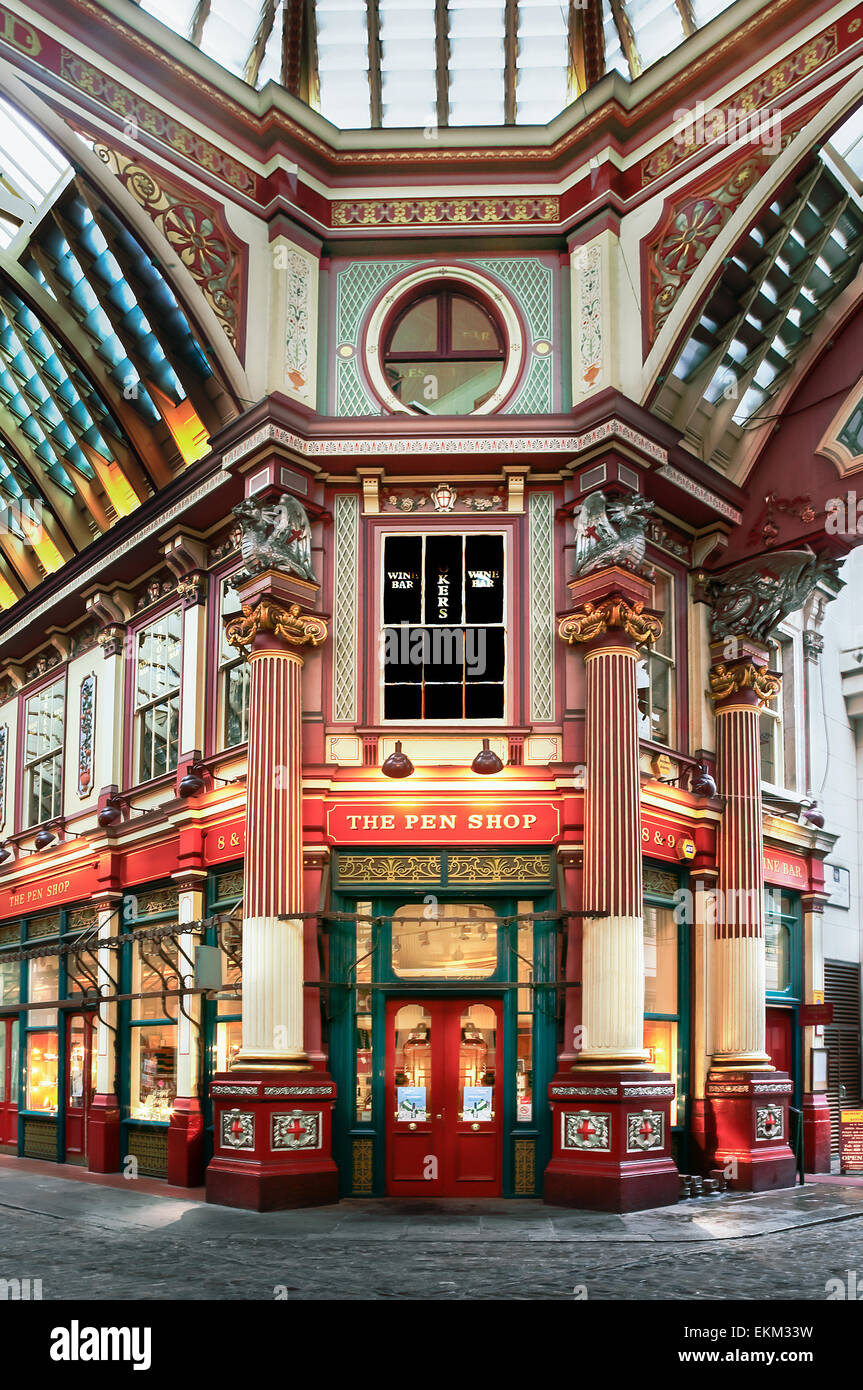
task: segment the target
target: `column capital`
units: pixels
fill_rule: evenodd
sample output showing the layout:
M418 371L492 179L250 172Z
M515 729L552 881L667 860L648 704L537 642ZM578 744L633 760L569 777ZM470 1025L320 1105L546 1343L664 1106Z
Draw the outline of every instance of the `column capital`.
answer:
M270 598L261 598L254 604L243 604L241 615L232 619L226 626L225 633L228 644L239 650L248 658L253 651L271 651L286 650L299 657L299 650L306 646L316 647L322 644L328 636L328 626L325 618L303 610L299 603L283 604Z
M654 644L662 634L662 622L658 615L646 608L646 598L638 595L630 584L613 588L604 592L596 586L597 576L590 576L591 597L574 592L586 581L574 581L569 585L574 598L583 600L560 619L558 627L559 637L570 645L577 643L598 646L613 633L628 640L626 644L635 647ZM648 592L649 598L650 586L644 585Z
M761 644L743 638L734 640L739 653L730 658L725 655L729 645L728 641L711 644L712 663L709 674L709 692L717 712L726 707L750 706L759 710L780 692L782 683L781 674L767 670L769 651Z

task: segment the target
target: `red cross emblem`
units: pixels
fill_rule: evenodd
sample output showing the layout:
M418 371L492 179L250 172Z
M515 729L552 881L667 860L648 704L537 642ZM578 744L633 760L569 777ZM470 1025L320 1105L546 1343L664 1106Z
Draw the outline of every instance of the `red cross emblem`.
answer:
M776 1123L776 1118L769 1110L764 1117L763 1124L765 1129L771 1129Z
M236 1136L241 1136L243 1129L243 1127L239 1119L235 1118L231 1125L231 1132Z
M306 1133L306 1126L298 1119L294 1119L291 1124L285 1127L285 1132L294 1138L298 1138Z
M583 1139L587 1139L596 1132L594 1127L590 1123L586 1116L577 1132Z
M654 1133L654 1128L647 1119L645 1119L640 1127L638 1132L646 1139Z

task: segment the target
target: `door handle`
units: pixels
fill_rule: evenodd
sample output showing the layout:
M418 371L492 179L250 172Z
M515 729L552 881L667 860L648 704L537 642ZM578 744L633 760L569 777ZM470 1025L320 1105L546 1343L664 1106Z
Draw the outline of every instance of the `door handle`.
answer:
M437 1120L441 1120L443 1118L443 1114L442 1113L438 1113L435 1117Z

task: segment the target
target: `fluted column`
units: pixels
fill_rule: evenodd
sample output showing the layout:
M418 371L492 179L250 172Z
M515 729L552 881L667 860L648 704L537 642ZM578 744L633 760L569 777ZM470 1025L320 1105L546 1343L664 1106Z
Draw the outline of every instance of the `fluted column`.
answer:
M253 607L244 603L243 614L227 626L228 642L246 651L251 667L246 818L246 863L243 932L243 1047L236 1064L239 1069L262 1067L308 1066L303 1036L302 767L302 687L303 647L319 645L327 636L326 621L294 604L287 607L264 598Z
M765 954L763 900L764 896L759 714L762 703L779 693L780 677L767 671L768 649L754 641L740 639L740 656L732 661L722 660L723 646L716 647L710 674L711 694L715 704L718 790L725 803L717 837L718 896L711 977L713 1066L770 1067L770 1060L765 1050Z
M625 594L616 590L597 600L589 598L560 622L560 636L568 642L584 644L586 678L584 880L584 912L582 974L582 1011L583 1045L578 1061L631 1067L647 1060L643 1044L644 979L639 754L636 672L639 645L653 642L662 631L660 618L643 610L652 586L629 575ZM579 580L570 586L576 599ZM591 576L591 593L599 576Z

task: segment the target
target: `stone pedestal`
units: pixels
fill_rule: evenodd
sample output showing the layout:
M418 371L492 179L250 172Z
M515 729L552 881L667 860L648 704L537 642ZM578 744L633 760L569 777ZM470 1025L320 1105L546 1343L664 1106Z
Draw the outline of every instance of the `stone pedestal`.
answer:
M673 1204L678 1200L679 1176L670 1151L670 1109L675 1089L669 1074L633 1071L590 1071L580 1068L558 1073L548 1088L553 1120L553 1156L545 1172L544 1200L547 1204L615 1212L626 1212Z
M829 1173L831 1169L831 1122L830 1111L826 1096L822 1094L805 1093L801 1102L803 1126L804 1166L806 1173Z
M795 1179L795 1158L789 1146L789 1101L794 1086L786 1074L773 1071L722 1068L709 1072L707 1094L713 1117L712 1167L725 1169L728 1185L737 1190L758 1192L793 1186Z
M331 1156L331 1126L336 1087L326 1072L272 1070L257 1072L235 1070L215 1075L211 1088L214 1113L214 1156L207 1169L207 1202L262 1211L325 1204L339 1201L339 1172Z

